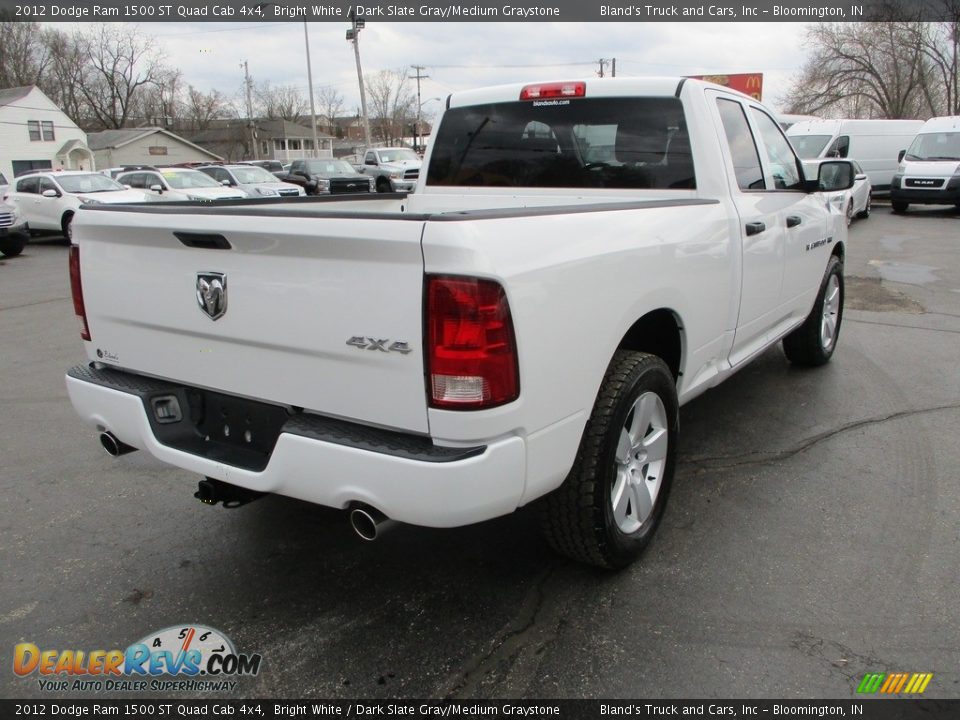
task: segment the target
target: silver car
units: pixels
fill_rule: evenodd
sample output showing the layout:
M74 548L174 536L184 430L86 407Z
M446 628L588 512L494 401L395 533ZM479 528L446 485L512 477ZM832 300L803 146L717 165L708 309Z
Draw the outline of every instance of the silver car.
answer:
M292 197L305 195L304 190L297 185L280 181L274 174L260 166L243 164L219 165L201 166L196 169L208 175L225 186L241 189L253 198L261 197Z

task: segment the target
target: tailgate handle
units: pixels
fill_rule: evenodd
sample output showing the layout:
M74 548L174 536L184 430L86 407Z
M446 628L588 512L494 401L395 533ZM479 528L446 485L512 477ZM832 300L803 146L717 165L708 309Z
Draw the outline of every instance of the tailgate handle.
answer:
M799 216L791 215L786 218L786 227L791 228L800 225L803 219Z
M762 222L751 222L746 224L745 228L747 237L748 236L759 234L765 231L765 224Z
M230 250L232 247L228 240L221 234L202 233L179 231L173 233L184 246L195 248Z

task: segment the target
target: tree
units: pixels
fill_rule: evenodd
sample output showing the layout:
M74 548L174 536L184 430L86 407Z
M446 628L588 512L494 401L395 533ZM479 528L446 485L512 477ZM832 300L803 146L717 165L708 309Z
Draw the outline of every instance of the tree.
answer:
M183 102L182 119L190 130L201 131L207 130L213 120L224 115L233 114L225 97L219 91L214 90L209 93L205 93L189 85Z
M802 114L831 114L852 117L911 118L923 116L926 109L921 88L929 70L920 40L924 30L922 23L905 22L827 23L811 25L806 38L813 51L787 93L787 112Z
M50 62L49 54L40 25L34 22L19 23L21 22L0 22L0 89L30 85L40 85L41 80Z
M329 126L329 132L340 137L341 132L336 123L336 118L342 113L344 105L344 96L332 87L327 86L321 88L317 96L317 106L321 115L325 118Z
M156 51L152 40L138 30L111 24L101 24L77 37L79 45L87 60L83 68L81 92L88 105L92 120L103 128L116 129L125 127L137 103L146 90L168 81L170 71L165 67Z
M383 70L365 78L365 84L369 110L371 117L371 132L376 139L387 144L393 144L407 135L405 129L415 112L415 97L411 89L405 68L396 70Z
M255 111L261 116L270 119L281 119L296 123L308 115L308 103L304 98L302 92L294 85L276 86L271 86L269 82L262 82L254 88Z

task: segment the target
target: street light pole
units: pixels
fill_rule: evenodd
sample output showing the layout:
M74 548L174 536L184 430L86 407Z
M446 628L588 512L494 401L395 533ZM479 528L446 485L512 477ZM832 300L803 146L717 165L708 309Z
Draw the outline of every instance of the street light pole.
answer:
M254 160L258 159L258 154L256 144L256 132L253 117L251 93L252 81L249 74L248 63L245 59L241 65L245 73L245 83L248 127L251 139L251 153Z
M351 29L347 30L346 39L353 42L354 47L359 86L366 147L371 147L371 142L370 129L365 94L365 89L361 65L359 47L359 34L361 30L365 28L365 18L361 17L357 17L355 10L351 9L349 16L352 25Z
M314 97L314 93L310 55L310 50L307 23L303 22L304 30L306 53L308 75L310 107L311 111L311 120L313 143L313 157L319 157L318 137L316 123L316 117Z

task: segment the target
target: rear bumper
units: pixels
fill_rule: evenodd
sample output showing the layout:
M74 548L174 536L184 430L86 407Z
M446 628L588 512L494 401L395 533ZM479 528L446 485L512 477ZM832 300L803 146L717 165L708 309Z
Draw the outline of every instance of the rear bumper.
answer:
M187 451L160 441L149 409L151 398L177 391L177 386L131 374L79 366L68 373L66 383L70 399L83 420L101 430L109 430L120 440L171 465L259 492L276 493L343 510L356 502L369 504L397 521L432 527L455 527L489 519L515 511L524 493L525 447L523 439L514 436L472 448L434 447L428 438L378 430L307 414L293 414L283 427L263 469L242 468L223 460L224 453L211 444L207 450L200 438Z

